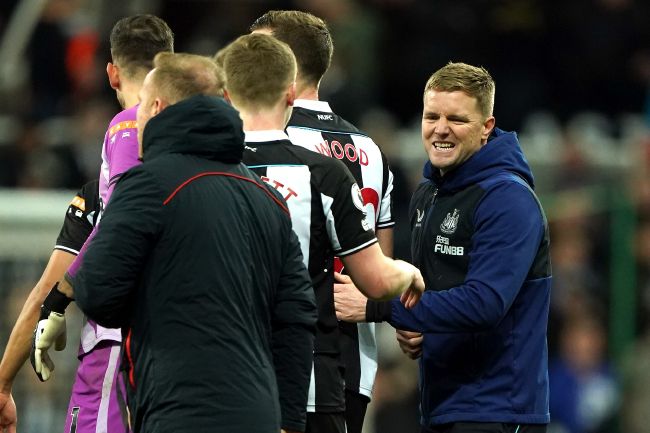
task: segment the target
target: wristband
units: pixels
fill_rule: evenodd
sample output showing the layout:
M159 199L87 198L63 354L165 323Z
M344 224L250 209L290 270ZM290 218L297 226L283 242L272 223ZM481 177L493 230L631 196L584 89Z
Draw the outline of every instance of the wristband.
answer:
M366 322L379 322L390 321L392 316L391 301L375 301L369 299L366 304Z
M58 281L52 288L45 299L43 303L43 307L49 311L64 314L66 307L71 303L73 299L69 298L64 294L58 290Z

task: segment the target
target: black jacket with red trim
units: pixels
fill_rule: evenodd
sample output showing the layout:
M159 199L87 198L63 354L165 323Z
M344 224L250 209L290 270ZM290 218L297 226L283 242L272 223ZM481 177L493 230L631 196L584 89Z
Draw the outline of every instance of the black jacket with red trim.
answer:
M316 312L314 295L284 199L240 162L244 146L242 126L237 112L219 98L196 96L169 107L148 122L144 131L144 164L128 171L120 180L85 257L84 264L73 282L76 300L85 315L105 327L122 327L126 335L123 362L128 373L129 404L135 432L277 432L281 429L304 430L306 402L310 376Z

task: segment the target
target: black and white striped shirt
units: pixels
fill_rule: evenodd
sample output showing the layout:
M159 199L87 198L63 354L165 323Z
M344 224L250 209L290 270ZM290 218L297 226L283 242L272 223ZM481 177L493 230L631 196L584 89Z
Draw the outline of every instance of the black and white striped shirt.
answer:
M283 195L290 211L294 230L299 238L305 264L310 274L315 291L318 310L318 317L312 374L307 411L313 412L344 412L344 380L341 367L340 332L334 309L333 292L333 256L345 256L356 252L377 242L371 224L367 220L360 191L353 177L343 163L293 145L284 131L271 131L246 131L246 144L243 162Z
M376 229L389 228L394 225L391 196L393 188L393 177L386 158L374 141L351 124L334 113L326 101L300 100L294 101L294 108L286 130L292 142L305 148L342 161L347 166L359 185L370 221ZM345 369L346 389L371 397L377 366L377 349L374 323L364 323L356 324L340 322L342 337L341 343Z

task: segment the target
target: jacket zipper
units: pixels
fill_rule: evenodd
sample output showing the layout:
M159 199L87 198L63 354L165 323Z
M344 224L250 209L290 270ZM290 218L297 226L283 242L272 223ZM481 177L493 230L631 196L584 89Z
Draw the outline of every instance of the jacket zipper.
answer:
M422 251L424 242L423 240L426 236L426 230L428 218L435 201L437 195L438 189L434 187L433 192L429 201L428 205L425 205L423 209L424 218L421 222L420 230L418 234L417 239L415 243L416 250L413 255L412 259L415 266L420 267L422 266Z

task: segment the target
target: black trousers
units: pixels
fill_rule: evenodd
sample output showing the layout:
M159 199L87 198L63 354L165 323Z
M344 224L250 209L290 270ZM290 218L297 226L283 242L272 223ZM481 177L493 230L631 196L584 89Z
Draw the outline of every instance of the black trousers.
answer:
M307 412L307 420L305 433L346 433L345 417L343 412L337 413L333 413Z
M433 426L423 427L420 433L546 433L547 428L547 424L520 424L498 423L480 423L458 422Z
M347 433L361 433L368 404L370 400L367 396L346 389L345 394L345 401L346 407L345 416L345 420L347 428Z

